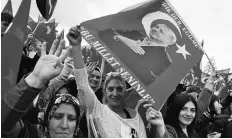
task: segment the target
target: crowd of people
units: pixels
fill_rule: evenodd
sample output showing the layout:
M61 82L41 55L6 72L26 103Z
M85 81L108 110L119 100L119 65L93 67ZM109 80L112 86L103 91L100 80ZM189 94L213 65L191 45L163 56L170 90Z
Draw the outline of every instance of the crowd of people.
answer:
M94 62L86 64L83 60L81 48L82 38L80 34L80 26L71 27L66 36L70 44L67 47L64 40L55 39L49 51L46 51L46 42L40 42L36 40L29 27L28 30L28 37L25 42L19 69L17 84L7 92L2 100L2 110L7 110L2 112L2 137L9 137L13 138L17 137L30 138L34 137L51 138L86 138L90 137L103 138L120 138L124 137L133 138L190 138L232 137L232 92L225 92L229 95L222 99L214 93L215 82L221 77L214 70L202 89L196 86L187 86L183 84L179 84L174 92L170 95L161 111L156 110L153 105L148 103L143 106L146 110L146 119L155 129L155 134L147 134L146 128L139 112L133 109L130 109L125 106L125 94L131 87L118 72L109 72L103 81L100 67ZM1 20L2 38L7 27L11 22L13 18L10 14L2 14ZM33 55L29 54L33 51Z

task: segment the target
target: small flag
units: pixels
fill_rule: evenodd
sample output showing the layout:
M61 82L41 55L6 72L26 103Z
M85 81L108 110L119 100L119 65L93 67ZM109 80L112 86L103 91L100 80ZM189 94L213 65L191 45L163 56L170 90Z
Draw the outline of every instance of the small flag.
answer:
M40 23L38 27L37 28L34 33L36 38L37 38L42 42L46 41L47 43L47 50L49 50L52 44L52 43L56 37L55 28L55 19L50 20L49 22L45 23Z
M28 25L32 30L33 31L34 30L37 24L29 15L28 24Z

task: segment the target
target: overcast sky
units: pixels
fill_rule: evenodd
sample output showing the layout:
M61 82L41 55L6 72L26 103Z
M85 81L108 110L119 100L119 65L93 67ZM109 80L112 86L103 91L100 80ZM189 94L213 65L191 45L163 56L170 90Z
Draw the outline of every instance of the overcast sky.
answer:
M231 17L232 10L231 6L232 4L232 0L170 0L170 1L176 10L197 38L200 43L203 38L205 43L204 47L209 57L214 57L216 62L218 69L232 68L232 43L231 45L232 37L232 15ZM53 14L53 18L55 18L57 23L59 21L58 30L60 30L64 28L66 33L71 26L79 24L84 21L111 14L116 13L125 8L133 5L139 3L146 1L144 0L58 0L56 8ZM39 12L36 6L36 0L32 0L30 15L33 19L37 21L38 16ZM22 0L12 0L13 9L13 13L15 14ZM2 10L8 0L1 0L1 8ZM204 55L203 60L203 68L207 61L206 57Z

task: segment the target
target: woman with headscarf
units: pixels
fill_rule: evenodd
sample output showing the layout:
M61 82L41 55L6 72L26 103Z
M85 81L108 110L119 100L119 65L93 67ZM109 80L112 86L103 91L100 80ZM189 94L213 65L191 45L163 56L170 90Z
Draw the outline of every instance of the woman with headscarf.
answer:
M78 132L78 128L80 112L79 102L76 98L68 94L63 94L52 97L48 104L44 106L46 106L43 113L40 114L41 120L40 118L41 126L31 124L27 122L20 119L27 110L37 95L46 85L50 80L59 75L63 67L62 61L66 58L69 51L70 51L70 47L61 51L66 46L63 44L58 45L57 41L59 40L55 40L52 46L48 55L46 53L46 43L43 43L41 47L41 56L36 65L33 71L27 76L21 79L21 81L13 88L4 94L2 104L2 137L53 137L75 137L75 133Z
M50 100L50 101L47 105L42 112L40 112L38 116L40 125L39 124L38 136L44 138L44 137L59 138L63 138L67 137L69 138L78 137L79 127L80 116L80 112L79 101L73 96L69 94L58 94Z
M68 93L76 97L77 93L75 79L73 78L69 78L70 74L71 75L73 67L72 58L68 57L64 60L64 67L61 72L59 76L56 77L49 81L49 85L47 89L46 87L46 90L42 90L40 94L33 100L33 102L27 112L22 118L22 120L25 120L31 123L32 124L38 124L38 118L37 116L39 111L39 107L42 107L40 106L45 104L41 103L42 100L44 102L46 98L46 102L47 102L57 93ZM38 98L40 102L39 106L38 104ZM68 88L66 89L66 90L64 88ZM67 90L68 89L68 91L66 91Z
M79 97L80 103L85 109L87 118L88 126L94 125L97 132L94 132L96 137L96 133L97 133L97 137L109 138L118 137L116 138L127 137L141 137L145 138L146 136L145 128L142 120L139 114L134 110L129 109L125 108L123 104L125 91L126 89L126 85L125 81L121 75L115 72L110 74L106 79L104 83L104 87L103 91L104 95L103 103L106 102L105 104L101 104L101 103L97 98L94 93L94 92L89 85L87 71L85 67L83 59L82 60L81 45L80 47L81 42L80 27L74 27L69 30L67 37L73 47L71 52L73 56L74 64L75 70L74 68L74 73L76 80L77 86L79 93Z

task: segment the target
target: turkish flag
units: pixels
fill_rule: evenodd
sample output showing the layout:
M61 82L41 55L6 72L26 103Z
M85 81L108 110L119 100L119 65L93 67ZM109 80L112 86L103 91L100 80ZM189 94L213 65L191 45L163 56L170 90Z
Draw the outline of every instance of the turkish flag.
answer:
M8 29L4 35L1 39L1 47L2 51L1 56L1 67L2 65L1 72L1 87L2 85L1 92L1 98L4 99L6 94L10 89L16 85L16 82L20 63L21 59L24 42L26 40L27 36L26 37L27 31L27 27L28 21L31 2L31 0L22 0L21 4L13 20ZM3 110L2 108L2 113L8 113L8 110ZM2 122L3 122L6 117L2 117ZM17 103L17 100L13 100L16 101Z
M55 24L55 19L50 20L49 22L45 23L43 22L39 23L39 24L34 33L35 37L39 39L39 40L43 42L46 41L47 43L47 50L49 50L53 42L56 38L56 34L55 30L56 26L55 27L56 22Z
M104 57L109 64L124 77L127 81L140 95L142 97L148 101L155 102L157 109L159 109L180 81L202 56L203 54L200 43L196 39L190 30L185 24L170 3L165 0L153 0L136 5L123 10L118 13L95 19L81 23L82 28L81 33L84 39Z

